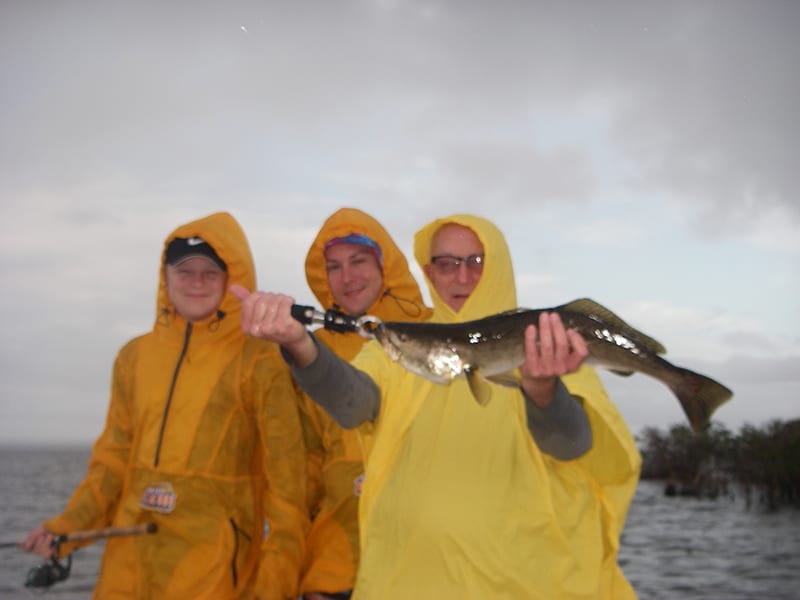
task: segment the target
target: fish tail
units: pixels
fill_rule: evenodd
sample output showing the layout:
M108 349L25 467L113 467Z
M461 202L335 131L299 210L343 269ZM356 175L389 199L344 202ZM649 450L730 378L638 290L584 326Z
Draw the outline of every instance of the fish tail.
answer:
M708 377L684 368L678 368L677 376L669 386L678 398L689 421L692 428L695 432L702 432L708 425L712 415L716 409L730 399L733 395L732 391L718 382Z

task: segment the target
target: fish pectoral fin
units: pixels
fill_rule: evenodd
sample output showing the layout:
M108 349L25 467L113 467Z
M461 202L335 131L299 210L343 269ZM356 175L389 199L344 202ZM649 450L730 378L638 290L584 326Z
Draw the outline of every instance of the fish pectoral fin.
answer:
M465 374L472 394L479 405L486 406L491 398L491 384L486 381L480 374L477 369L465 369Z
M615 374L620 376L627 377L634 375L634 371L625 370L609 369L609 371Z
M493 383L506 387L517 388L518 390L521 386L521 380L517 371L511 371L490 376L485 378Z

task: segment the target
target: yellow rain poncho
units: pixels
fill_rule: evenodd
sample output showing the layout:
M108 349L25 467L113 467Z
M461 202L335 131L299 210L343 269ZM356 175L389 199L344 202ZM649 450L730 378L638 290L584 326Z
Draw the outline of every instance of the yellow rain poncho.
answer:
M358 499L354 492L354 480L364 473L362 454L356 432L340 428L319 405L304 396L302 407L310 462L309 498L310 510L314 517L307 540L307 553L303 568L300 592L318 591L337 592L352 589L358 560ZM372 217L356 209L344 208L337 211L326 220L309 250L306 260L306 275L309 286L324 309L335 308L335 303L328 284L324 252L325 244L332 239L353 234L365 234L380 246L383 258L383 291L367 312L384 320L418 320L430 315L430 309L424 306L418 284L410 272L406 258L383 227ZM347 360L356 356L366 339L354 333L343 334L320 329L314 334L339 356Z
M168 299L162 255L155 324L151 332L131 340L119 352L114 367L110 402L105 429L95 444L86 477L73 494L63 514L43 524L52 533L153 522L158 526L156 534L107 540L94 595L96 599L258 599L295 600L307 520L305 510L305 460L296 389L276 345L244 336L240 328L240 303L226 291L216 316L190 325L175 312ZM245 234L231 215L218 213L177 228L166 240L198 236L209 243L227 265L228 282L255 289L255 269Z
M360 504L362 553L355 594L357 600L389 600L458 598L522 600L623 599L636 597L615 561L619 537L638 476L640 457L627 427L607 397L595 372L586 366L563 380L568 389L581 400L590 418L594 447L580 459L563 462L541 453L528 430L524 398L518 390L494 385L491 401L483 408L473 399L466 381L460 378L448 385L437 385L411 373L389 359L378 343L369 343L352 363L370 375L381 390L381 403ZM476 319L518 306L511 261L503 235L489 221L466 214L433 222L416 233L415 254L419 264L427 263L432 235L445 222L457 222L474 230L485 248L485 266L479 283L458 314L453 312L430 285L434 305L433 322L455 322Z

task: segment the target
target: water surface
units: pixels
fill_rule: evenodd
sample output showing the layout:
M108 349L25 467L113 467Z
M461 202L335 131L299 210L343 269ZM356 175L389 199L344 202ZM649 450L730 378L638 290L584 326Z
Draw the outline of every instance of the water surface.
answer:
M800 581L800 510L786 509L771 513L757 507L747 509L742 498L709 500L664 496L661 482L644 481L639 484L622 539L620 563L641 600L798 600ZM61 511L73 489L84 476L90 447L62 447L12 448L0 446L0 524L3 542L21 539L44 519ZM45 594L51 600L84 600L90 597L97 576L103 545L99 543L74 552L72 572L68 580L54 585ZM0 551L0 598L17 599L39 597L41 593L24 587L27 571L42 560L13 548Z

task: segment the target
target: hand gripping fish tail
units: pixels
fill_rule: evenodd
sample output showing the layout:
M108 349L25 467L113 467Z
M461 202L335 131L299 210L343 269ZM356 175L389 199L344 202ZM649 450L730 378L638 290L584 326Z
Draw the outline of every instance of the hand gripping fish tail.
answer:
M672 364L660 356L666 352L664 346L649 336L633 328L610 310L590 299L585 298L547 309L517 309L469 322L450 324L423 322L382 322L373 328L373 332L389 356L409 370L434 382L444 384L459 376L466 376L476 400L482 404L486 402L485 382L516 387L519 383L513 372L524 360L524 332L528 325L537 323L541 312L554 312L559 314L566 327L576 330L586 340L589 353L586 363L626 376L639 372L661 381L677 396L693 430L699 432L706 428L714 411L733 396L733 392L722 384L706 376Z

